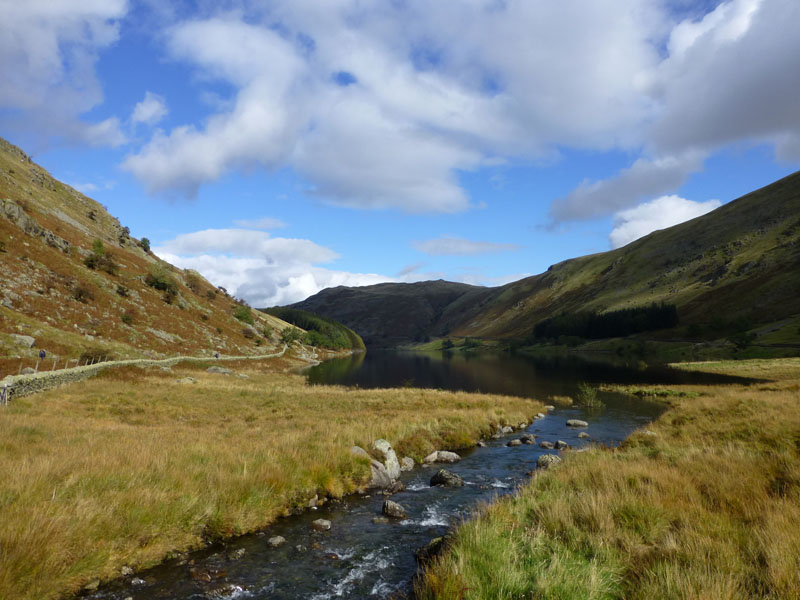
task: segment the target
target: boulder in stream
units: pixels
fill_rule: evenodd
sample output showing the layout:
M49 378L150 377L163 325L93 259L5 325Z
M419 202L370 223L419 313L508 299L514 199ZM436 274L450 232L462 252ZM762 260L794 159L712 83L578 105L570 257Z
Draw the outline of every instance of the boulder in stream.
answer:
M589 434L585 432L580 432L577 437L580 439L586 439L590 438Z
M386 500L383 505L382 509L382 513L387 516L397 519L407 519L408 515L404 507L398 503L391 500Z
M282 545L286 542L285 538L281 536L274 536L269 538L267 542L270 547L274 548L278 547Z
M423 464L440 463L454 463L460 461L461 457L457 453L453 452L440 450L441 451L434 451L423 459Z
M400 462L400 469L405 472L413 470L415 463L414 459L410 457L403 457Z
M374 459L362 448L358 446L352 446L350 452L355 456L365 458L370 461L371 471L371 477L368 488L386 488L392 485L394 480L389 474L384 464Z
M521 435L520 439L522 443L529 444L534 444L535 442L535 438L536 438L535 434L530 433L526 433L522 435Z
M327 531L331 529L331 521L324 519L318 519L312 522L312 528L316 531Z
M506 446L512 447L517 446L521 446L523 443L521 439L515 439L508 442L507 442Z
M542 441L539 443L539 447L545 449L554 449L554 447L555 447L553 443L548 441Z
M578 428L579 427L587 427L589 426L588 422L582 420L576 419L570 419L566 421L566 425L570 427Z
M555 449L561 450L568 449L569 445L565 442L561 440L558 440L555 445Z
M399 476L401 471L399 462L395 452L388 441L381 439L377 439L373 444L373 449L381 456L383 456L383 463L390 478L394 480Z
M464 481L462 477L445 469L441 469L434 474L430 481L430 486L460 487L464 485Z
M432 540L426 545L416 550L414 554L415 558L420 565L425 565L428 563L444 550L446 541L446 537L437 537Z

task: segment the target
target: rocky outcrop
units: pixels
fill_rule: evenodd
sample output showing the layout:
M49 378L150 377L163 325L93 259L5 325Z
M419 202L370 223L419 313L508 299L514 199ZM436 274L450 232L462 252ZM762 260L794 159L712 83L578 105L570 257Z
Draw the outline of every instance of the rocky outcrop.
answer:
M65 253L69 253L71 249L71 245L68 241L49 230L44 228L34 219L28 216L23 208L12 200L8 199L0 199L0 216L4 217L13 223L27 234L34 237L40 237L50 246L58 249Z
M430 486L460 487L464 486L464 481L462 477L445 469L441 469L435 474L434 474L430 481Z

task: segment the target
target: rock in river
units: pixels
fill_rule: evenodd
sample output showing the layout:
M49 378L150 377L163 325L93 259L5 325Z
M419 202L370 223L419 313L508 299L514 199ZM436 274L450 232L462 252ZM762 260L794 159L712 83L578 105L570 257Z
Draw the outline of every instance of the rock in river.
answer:
M555 445L555 448L561 450L570 448L569 447L569 445L565 442L561 440L558 440Z
M275 548L280 546L286 542L285 538L281 536L274 536L269 538L267 543L270 547Z
M383 439L378 439L373 444L373 449L381 455L384 459L384 465L390 478L395 479L401 474L400 465L395 452L392 448L389 442Z
M318 519L312 522L312 528L316 531L327 531L331 529L331 521L324 519Z
M570 427L587 427L589 426L588 422L582 420L574 419L570 419L566 421L566 425Z
M510 441L505 445L511 447L516 446L520 446L524 443L519 439L515 439Z
M400 464L401 471L410 471L414 469L415 463L413 458L409 457L405 457L401 459Z
M540 447L544 449L552 449L554 448L554 444L552 442L546 441L541 441L539 444Z
M588 433L584 432L580 432L577 437L580 439L587 439L590 437Z
M448 451L434 451L423 459L423 463L427 464L434 463L454 463L460 461L461 457L457 453Z
M409 517L404 507L398 503L391 500L386 500L383 505L382 511L384 515L397 519L405 519Z
M389 474L384 464L374 459L362 448L354 445L350 450L352 455L365 458L370 461L371 471L371 478L368 487L373 488L386 488L392 485L393 479Z
M464 480L458 475L450 472L445 469L441 469L435 474L434 474L430 481L430 485L433 486L460 487L464 485Z

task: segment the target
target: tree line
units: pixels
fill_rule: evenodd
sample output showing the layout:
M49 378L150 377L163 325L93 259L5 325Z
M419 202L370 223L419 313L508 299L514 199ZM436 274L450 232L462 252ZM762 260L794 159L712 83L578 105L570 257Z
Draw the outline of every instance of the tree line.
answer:
M614 337L622 337L642 332L675 327L678 323L678 314L676 305L663 303L653 303L648 306L629 308L601 313L591 311L561 314L541 321L534 326L533 334L535 338L556 339L562 336L573 336L588 339L596 339Z
M304 344L331 349L344 349L363 350L365 346L360 336L342 324L330 319L306 311L284 307L274 307L260 310L307 331L300 338Z

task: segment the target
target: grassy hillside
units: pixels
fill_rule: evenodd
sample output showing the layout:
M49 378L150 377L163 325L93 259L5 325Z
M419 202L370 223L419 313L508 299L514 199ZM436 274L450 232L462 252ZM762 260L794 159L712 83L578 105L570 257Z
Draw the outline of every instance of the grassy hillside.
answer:
M796 173L764 188L731 202L708 214L664 230L654 232L620 249L566 261L553 266L545 273L510 284L497 290L486 310L476 319L465 319L456 329L457 334L491 337L525 337L536 322L559 313L592 310L603 312L663 302L677 305L682 326L696 325L693 331L716 330L724 332L739 319L753 325L781 320L800 314L800 173Z
M266 309L258 309L264 312L305 330L300 339L308 345L336 350L342 349L359 350L365 350L365 345L360 336L347 327L331 319L319 316L309 312L285 307L273 307Z
M547 272L496 288L483 288L440 281L325 290L295 306L342 321L363 336L367 345L395 345L409 340L424 341L431 337L451 336L517 340L531 337L536 324L564 313L603 313L663 304L677 307L679 327L647 334L650 339L715 340L749 332L755 343L800 347L800 172L729 203L704 216L649 235L619 249L568 260L550 267Z
M96 202L55 179L18 149L0 138L0 291L0 375L18 372L20 365L29 366L42 348L61 365L68 358L92 355L127 357L184 354L259 354L279 343L278 332L288 325L272 316L252 311L193 271L176 269L147 251L147 243L130 237L129 231Z

